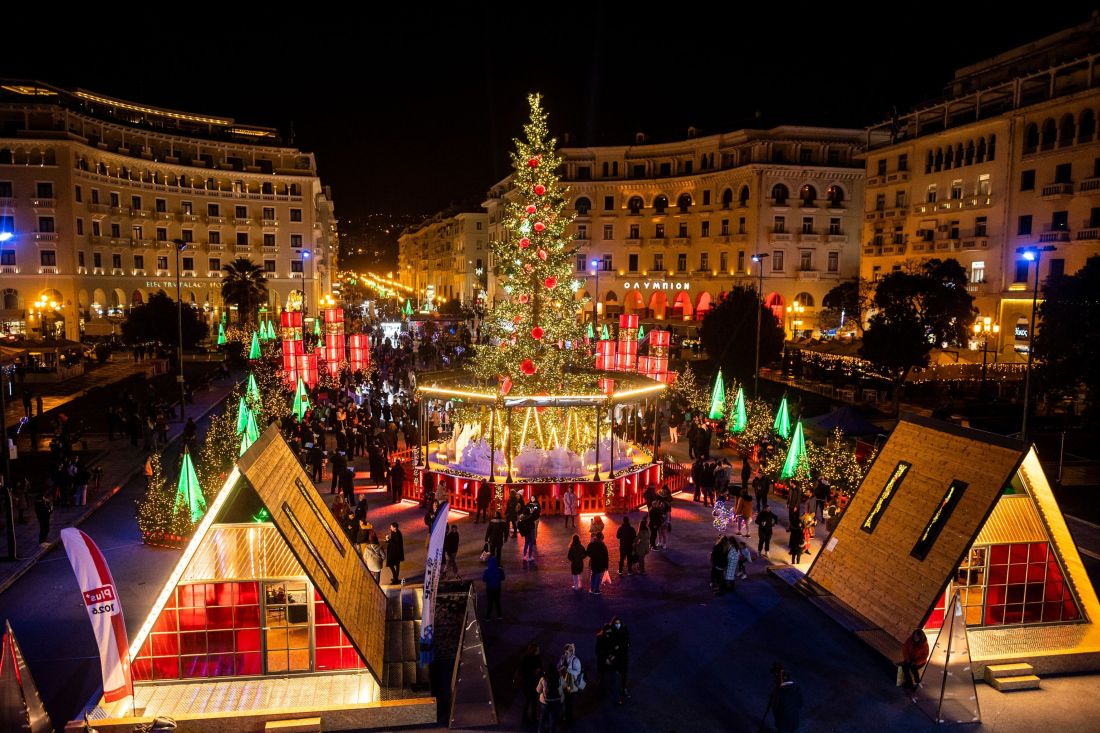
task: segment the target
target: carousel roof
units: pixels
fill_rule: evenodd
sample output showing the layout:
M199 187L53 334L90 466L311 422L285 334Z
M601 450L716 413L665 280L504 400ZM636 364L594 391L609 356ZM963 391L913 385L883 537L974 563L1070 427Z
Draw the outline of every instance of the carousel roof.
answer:
M521 394L514 389L504 396L500 393L499 385L479 380L469 372L452 370L423 373L417 376L417 392L430 397L438 397L474 403L496 404L502 407L580 406L613 403L626 403L657 394L666 389L666 384L638 373L590 370L580 373L573 373L572 376L586 376L589 389L557 394Z

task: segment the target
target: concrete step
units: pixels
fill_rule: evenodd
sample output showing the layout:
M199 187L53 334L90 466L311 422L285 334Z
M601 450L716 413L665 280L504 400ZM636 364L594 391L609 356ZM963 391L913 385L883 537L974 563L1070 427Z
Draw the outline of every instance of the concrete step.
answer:
M1003 692L1036 689L1040 689L1040 677L1033 675L1020 675L1022 676L1002 677L998 677L992 678L990 684L999 691Z
M1032 675L1035 669L1029 663L1013 663L1007 664L986 665L984 672L984 677L987 682L995 678L999 678Z

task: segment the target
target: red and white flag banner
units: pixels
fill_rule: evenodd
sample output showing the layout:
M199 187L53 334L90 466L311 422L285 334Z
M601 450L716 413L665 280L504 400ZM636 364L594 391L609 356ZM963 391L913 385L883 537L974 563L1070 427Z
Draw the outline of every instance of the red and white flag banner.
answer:
M78 529L66 527L60 534L67 555L74 570L97 642L101 663L105 702L115 702L133 695L126 629L122 610L114 582L102 552L90 537Z

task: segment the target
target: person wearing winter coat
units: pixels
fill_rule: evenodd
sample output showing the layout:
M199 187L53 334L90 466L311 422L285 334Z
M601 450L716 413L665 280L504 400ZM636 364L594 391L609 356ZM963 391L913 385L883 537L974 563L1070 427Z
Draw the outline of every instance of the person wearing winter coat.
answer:
M396 522L389 525L390 531L386 541L386 556L387 566L390 570L391 574L391 584L400 584L400 565L404 558L403 537Z
M516 490L513 489L510 496L505 509L505 518L511 531L511 535L514 539L518 534L518 523L520 511L523 506L522 500L519 496Z
M799 565L803 549L804 534L797 525L792 527L789 537L789 548L791 556L791 565Z
M457 554L459 547L460 537L457 525L451 524L447 529L443 544L444 556L445 560L444 567L441 577L445 580L448 573L453 572L454 579L461 579L457 565Z
M485 585L487 600L485 620L490 620L494 606L499 620L503 618L501 603L502 584L506 575L494 556L490 556L486 569L481 577Z
M648 518L643 518L640 523L634 546L633 558L636 565L638 574L645 575L645 559L650 549L651 533L648 524Z
M716 540L711 552L711 584L714 588L715 595L724 595L727 586L726 573L728 564L729 548L730 544L728 538L721 536Z
M540 649L536 642L530 642L522 658L514 679L524 696L525 700L522 717L522 724L536 723L538 719L539 707L539 695L537 688L543 673Z
M484 540L487 544L490 555L496 558L499 565L502 561L502 546L508 535L508 525L503 518L500 511L496 511L494 517L488 522Z
M579 535L574 534L567 552L567 558L570 563L570 570L572 577L572 587L574 591L580 591L582 587L582 578L586 554L585 549L580 540Z
M586 555L588 556L591 576L590 583L590 592L597 595L601 594L600 587L603 575L609 568L609 554L606 546L603 541L603 533L596 533L586 549Z
M630 640L629 633L625 625L618 616L614 616L610 622L610 632L605 632L607 636L608 655L606 661L608 668L612 675L613 685L613 691L617 690L617 703L620 705L624 704L624 698L629 697L628 684L628 669Z
M596 534L602 534L605 525L600 515L592 517L589 530L590 540L596 536Z
M558 661L557 669L562 673L564 700L564 709L562 719L563 725L569 725L573 718L573 698L581 689L578 683L582 673L582 666L580 660L575 653L575 646L572 642L564 645L562 657Z
M758 539L758 553L768 556L773 529L778 521L778 518L773 511L765 504L764 508L758 513L755 522L759 526Z
M476 498L477 510L475 517L474 524L478 524L482 520L489 521L489 509L493 493L493 486L487 481L482 481L479 485Z
M386 564L386 556L384 547L380 544L378 536L373 528L368 531L366 543L363 546L362 552L364 560L369 570L376 581L379 580L382 569Z
M562 497L562 511L565 518L565 528L576 528L577 498L570 485L567 485L565 492Z
M633 564L633 551L637 533L630 522L629 516L624 516L621 524L616 533L616 537L619 542L619 556L618 573L620 576L624 574L624 563L627 574L633 574L632 568Z

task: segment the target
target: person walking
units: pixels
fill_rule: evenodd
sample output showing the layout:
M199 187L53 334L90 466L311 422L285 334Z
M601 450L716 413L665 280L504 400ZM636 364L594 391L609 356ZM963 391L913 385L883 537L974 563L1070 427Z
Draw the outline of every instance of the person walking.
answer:
M492 557L496 558L498 564L502 563L502 546L508 534L508 525L504 520L499 509L488 523L485 534L485 541L488 546L488 551Z
M483 573L482 578L486 588L487 602L485 621L490 619L495 606L498 619L503 619L501 604L501 598L502 584L505 578L505 573L499 565L495 556L490 556L486 569Z
M152 462L152 454L147 454L146 457L143 468L143 473L146 483L147 490L151 488L154 474Z
M34 503L35 513L39 523L39 541L40 545L46 545L50 528L50 517L53 511L53 505L48 496L44 492L37 497Z
M579 535L574 534L567 552L567 558L570 563L570 569L572 577L572 589L579 592L582 588L582 578L586 554L585 549L580 540Z
M460 576L457 564L457 554L460 542L460 537L457 525L449 524L446 535L445 534L443 546L445 561L444 567L441 577L445 580L449 572L453 572L453 579L459 580Z
M768 557L773 529L779 519L765 502L764 508L757 515L755 522L759 526L758 536L758 553Z
M753 482L755 497L756 511L761 512L768 504L768 495L770 490L771 482L767 476L761 474L756 477Z
M616 533L616 537L619 542L619 552L618 575L622 576L624 573L624 564L628 575L632 575L633 555L634 546L637 536L637 532L631 524L629 516L624 516L621 524Z
M554 733L557 724L561 715L565 672L551 669L545 671L536 688L539 696L540 707L539 728L539 733Z
M603 541L603 534L598 532L593 537L586 549L586 554L589 559L590 575L590 593L597 595L601 594L600 587L604 573L609 569L609 556L608 551Z
M575 695L585 687L581 663L575 652L575 645L571 643L564 644L563 653L557 665L558 671L564 673L562 677L563 683L563 708L562 721L563 725L569 725L573 719L573 702Z
M769 705L773 715L777 733L798 733L800 712L803 703L801 689L791 678L790 674L780 667L776 673L776 685L773 691Z
M710 585L714 589L714 595L724 595L726 587L725 573L728 561L729 540L724 536L719 536L716 540L712 548L710 556L711 564L711 572Z
M512 489L511 493L506 506L504 515L511 533L511 537L515 538L518 534L519 530L518 523L521 509L523 504L516 490Z
M750 536L749 527L752 521L753 513L754 498L747 486L742 486L736 504L736 514L737 534L746 538Z
M826 508L829 498L831 489L829 481L823 477L819 477L814 490L815 505L814 514L814 518L822 522L827 519Z
M565 528L576 528L577 501L577 497L572 489L572 485L568 484L562 497L562 511L565 518Z
M803 550L803 546L804 536L801 527L796 524L791 527L789 538L789 549L791 556L791 564L796 566L800 563Z
M489 509L493 493L493 486L486 480L482 480L479 485L477 491L476 502L477 510L475 516L474 524L479 524L482 520L489 522Z
M385 551L387 566L391 573L391 584L395 585L400 583L400 565L404 558L403 536L399 529L398 523L394 522L389 525L389 534L386 541L386 551Z
M612 677L612 691L617 697L617 704L624 705L625 698L629 697L628 682L628 669L630 638L629 632L622 621L618 616L613 616L611 623L611 627L607 641L608 649L607 665Z
M515 676L515 681L524 697L524 705L521 720L524 725L538 722L540 702L539 698L538 685L543 673L543 667L539 645L533 641L528 643Z
M640 523L634 545L633 556L633 560L636 566L638 574L645 575L645 559L650 549L651 533L648 524L648 518L643 518Z
M386 554L385 550L380 543L378 536L375 530L372 528L368 530L366 542L363 545L362 554L369 571L377 582L380 578L381 572L386 563Z
M391 503L397 503L401 501L405 479L404 469L400 461L395 461L390 469L388 478L390 489Z
M918 628L907 638L902 647L902 669L905 689L913 691L920 682L921 669L927 664L929 656L929 644L926 636L922 629Z

